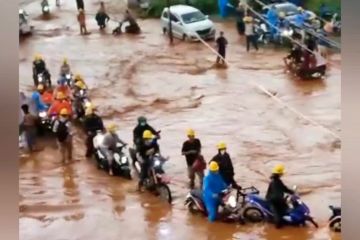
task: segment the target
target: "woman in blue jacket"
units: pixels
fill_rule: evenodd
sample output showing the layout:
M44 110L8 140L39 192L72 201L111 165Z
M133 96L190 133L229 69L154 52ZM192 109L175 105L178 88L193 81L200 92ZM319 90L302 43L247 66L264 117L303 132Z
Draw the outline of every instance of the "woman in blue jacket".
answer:
M218 208L221 202L220 195L221 192L227 188L226 184L219 173L219 166L217 162L213 161L211 161L209 166L209 170L210 170L208 174L204 179L203 188L203 197L206 209L208 213L208 219L211 223L215 221L217 216Z

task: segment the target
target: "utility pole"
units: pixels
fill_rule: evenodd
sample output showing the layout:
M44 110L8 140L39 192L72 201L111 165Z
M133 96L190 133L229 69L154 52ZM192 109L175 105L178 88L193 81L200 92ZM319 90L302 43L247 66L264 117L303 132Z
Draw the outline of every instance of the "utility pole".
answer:
M168 35L169 33L170 44L173 44L173 40L172 25L172 21L170 9L170 0L167 0L168 13L169 23L169 28Z

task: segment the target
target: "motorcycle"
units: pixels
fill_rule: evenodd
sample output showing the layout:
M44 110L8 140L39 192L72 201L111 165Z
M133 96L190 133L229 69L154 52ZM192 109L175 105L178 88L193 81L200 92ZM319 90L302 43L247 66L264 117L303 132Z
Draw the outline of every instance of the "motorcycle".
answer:
M64 76L66 80L67 85L71 88L73 88L74 83L73 79L73 75L70 73L65 74Z
M41 135L46 134L44 133L52 132L53 125L55 121L56 117L57 116L49 116L47 112L46 111L42 111L38 113L38 120L39 118L38 127L38 133Z
M125 154L123 150L126 146L118 142L116 145L116 150L113 154L114 160L112 166L111 165L114 175L118 176L122 176L130 180L132 179L130 166L129 161L129 159ZM100 146L104 136L101 132L98 132L96 136L94 137L93 142L95 150L94 154L97 162L97 165L99 169L103 169L108 172L109 168L108 160L106 158L105 154L101 151Z
M249 194L247 198L243 213L243 217L247 220L251 222L261 222L265 220L272 221L274 216L269 203L263 198L256 194ZM293 207L289 208L287 214L283 218L284 223L289 225L300 226L305 226L306 222L310 222L318 229L318 225L310 214L310 210L306 204L302 201L301 201L299 196L295 194L289 196L287 196L286 199ZM296 187L293 188L296 190Z
M225 189L221 194L220 199L221 197L221 202L220 206L222 206L221 214L221 218L226 221L245 223L241 214L241 210L244 205L244 200L248 194L257 194L260 192L256 188L252 187L248 187L250 188L237 189L236 198L232 193L231 188ZM201 213L206 216L207 212L205 205L203 201L202 190L194 189L189 192L187 196L184 204L192 214ZM239 201L240 197L243 197L243 201ZM251 189L250 193L246 192Z
M50 9L49 4L47 0L43 0L41 4L42 10L43 15L46 16L50 14Z
M332 211L332 215L329 219L329 228L333 231L337 232L341 232L341 208L339 207L329 206L330 210Z
M73 101L73 105L74 111L76 114L76 119L83 121L83 119L85 115L85 109L90 106L91 106L91 104L90 100L87 95L87 91L85 89L81 89L77 95L75 96L75 100Z
M41 84L43 85L45 89L50 89L51 87L51 81L46 72L47 70L45 71L37 74L37 85Z
M172 200L172 195L169 186L170 180L163 169L163 165L169 158L165 158L158 153L155 153L150 159L150 163L149 172L147 177L144 181L144 187L148 190L160 196L160 198L166 201L171 204ZM139 176L141 172L141 164L137 156L136 152L132 147L128 150L133 161L133 167Z
M129 25L125 27L125 33L130 34L139 34L141 31L140 27L137 25ZM114 36L121 35L123 33L122 28L123 22L119 22L119 25L114 29L113 29L112 33Z
M271 39L271 35L267 25L259 20L260 19L255 19L254 29L254 33L255 33L257 37L257 41L260 43L267 45L270 41Z

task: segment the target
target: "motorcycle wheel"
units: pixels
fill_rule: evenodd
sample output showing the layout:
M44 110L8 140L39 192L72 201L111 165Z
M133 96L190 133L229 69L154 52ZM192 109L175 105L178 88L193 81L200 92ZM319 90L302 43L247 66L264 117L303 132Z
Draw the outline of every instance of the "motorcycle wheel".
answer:
M330 229L335 232L341 232L341 219L339 218L337 219L336 219L330 223Z
M170 189L167 184L160 183L159 185L158 183L157 189L156 189L158 193L160 198L163 200L167 201L170 205L172 202L172 197Z
M126 179L131 180L132 180L132 178L130 170L129 171L125 171L123 175Z
M261 222L265 220L265 217L263 213L258 208L254 207L248 207L244 210L243 215L244 219L248 220L248 221L256 223Z
M192 200L191 199L188 205L188 209L190 213L194 214L198 212L199 212L199 210L196 205L194 201Z

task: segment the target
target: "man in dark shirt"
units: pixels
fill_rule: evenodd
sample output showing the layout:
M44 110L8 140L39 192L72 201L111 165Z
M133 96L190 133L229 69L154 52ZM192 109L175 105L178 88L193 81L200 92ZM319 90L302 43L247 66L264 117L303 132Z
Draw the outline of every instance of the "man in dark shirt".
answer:
M203 179L204 175L204 170L203 166L205 165L206 168L206 164L202 164L203 159L200 154L201 152L201 143L199 139L195 138L195 132L192 128L187 131L187 135L189 139L183 143L182 150L182 155L185 155L188 171L188 176L190 180L189 186L191 189L194 188L195 182L194 184L195 177L195 173L198 177L200 182L200 186L202 186ZM196 161L200 161L201 162L196 162Z
M274 216L275 223L277 228L281 228L283 224L283 220L282 219L285 214L286 214L287 208L288 207L284 197L285 193L292 194L295 192L290 189L282 182L281 177L284 174L285 170L283 165L279 164L274 167L272 172L271 181L268 188L266 196L266 200L270 203L272 212Z
M240 187L236 182L234 179L234 170L230 156L227 152L226 153L227 148L226 144L224 142L220 142L217 146L218 150L218 154L213 157L212 161L216 161L218 163L219 167L219 172L226 184L229 185L231 184L233 188L240 188Z
M138 123L136 127L134 128L133 133L133 139L134 143L138 149L140 143L141 143L144 131L147 130L151 131L152 134L157 136L158 137L159 137L158 134L153 127L152 127L148 124L147 123L147 119L144 117L142 116L138 118Z
M221 62L221 64L225 64L226 48L228 43L227 39L223 36L225 32L221 31L219 36L216 41L218 48L218 54L221 56L217 56L216 62L217 64Z
M96 114L95 114L93 109L91 108L87 108L85 112L85 114L84 127L87 135L86 144L86 156L87 158L91 157L94 151L93 140L98 130L105 131L102 119Z

